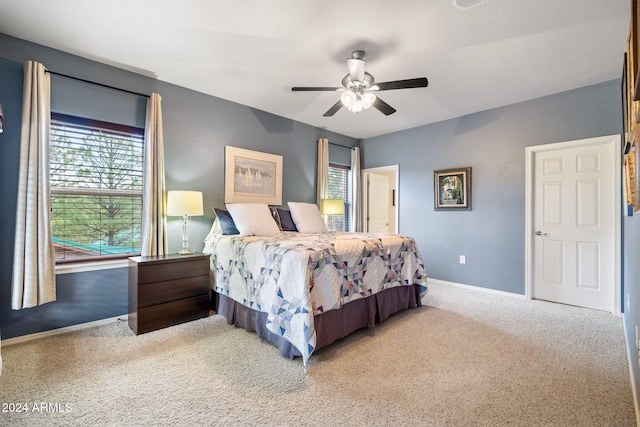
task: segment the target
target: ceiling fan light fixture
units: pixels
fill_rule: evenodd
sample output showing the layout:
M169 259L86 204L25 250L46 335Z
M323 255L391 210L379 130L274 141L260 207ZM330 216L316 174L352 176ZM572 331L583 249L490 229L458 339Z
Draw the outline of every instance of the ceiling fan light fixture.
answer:
M376 96L373 94L369 92L365 92L362 96L362 106L365 110L366 109L372 106L376 100Z
M363 109L363 105L360 99L358 99L349 109L351 112L358 113L362 111Z
M428 85L427 77L422 77L410 79L390 81L376 84L372 75L364 70L365 63L364 58L365 52L361 50L352 51L351 58L347 59L349 73L344 76L341 81L342 87L292 87L291 91L342 91L340 99L328 110L324 113L322 117L333 117L342 107L346 107L349 111L357 113L372 106L387 117L397 111L370 91L385 91L397 89L422 88ZM487 2L492 0L453 0L455 5L457 1Z
M362 93L357 93L351 90L347 90L342 93L341 97L341 101L346 108L353 112L357 113L372 106L376 100L376 96L373 94L368 92Z
M354 92L350 90L347 90L343 92L341 96L341 100L344 106L350 109L355 104L357 100L357 96Z

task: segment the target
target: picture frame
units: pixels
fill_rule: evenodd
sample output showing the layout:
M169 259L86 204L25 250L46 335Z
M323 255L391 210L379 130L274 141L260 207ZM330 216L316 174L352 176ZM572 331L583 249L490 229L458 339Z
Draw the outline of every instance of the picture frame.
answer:
M628 77L627 66L628 62L627 58L628 54L626 51L624 54L624 59L622 69L621 94L622 104L622 128L624 155L628 154L628 150L625 143L630 143L630 137L629 132L630 128L629 123L629 105L628 82Z
M636 162L636 150L634 147L625 157L624 161L625 181L625 186L626 204L631 207L632 211L635 211L636 203L636 180L637 182L636 175L637 169Z
M471 210L471 166L465 167L437 170L434 171L434 210Z
M225 146L225 203L264 203L270 205L282 205L282 170L283 156L229 146Z

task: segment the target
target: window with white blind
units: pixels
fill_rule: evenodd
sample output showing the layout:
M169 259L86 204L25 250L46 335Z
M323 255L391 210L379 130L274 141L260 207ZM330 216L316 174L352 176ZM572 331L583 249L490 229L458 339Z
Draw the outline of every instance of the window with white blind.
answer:
M327 226L330 231L351 231L350 217L351 219L352 200L350 180L351 176L349 167L334 164L330 164L328 172L329 178L328 199L341 199L345 201L345 214L335 215L327 215Z
M82 118L52 112L50 138L50 172L52 219L52 233L57 263L66 262L127 257L140 253L142 202L144 129Z

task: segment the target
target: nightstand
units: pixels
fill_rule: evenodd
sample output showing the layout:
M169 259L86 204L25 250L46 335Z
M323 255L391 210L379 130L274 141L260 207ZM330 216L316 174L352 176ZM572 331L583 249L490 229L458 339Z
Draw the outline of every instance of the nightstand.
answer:
M209 316L210 304L210 282L209 277L210 267L208 255L196 253L192 255L182 255L174 254L155 256L133 257L129 258L128 307L128 322L130 327L136 334L140 334Z

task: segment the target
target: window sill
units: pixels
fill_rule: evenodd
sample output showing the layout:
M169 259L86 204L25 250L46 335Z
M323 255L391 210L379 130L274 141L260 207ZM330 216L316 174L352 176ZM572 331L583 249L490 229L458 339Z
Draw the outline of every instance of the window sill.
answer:
M80 263L60 264L55 266L55 271L56 275L102 270L128 267L128 259L117 259L119 260L100 261L96 261Z

